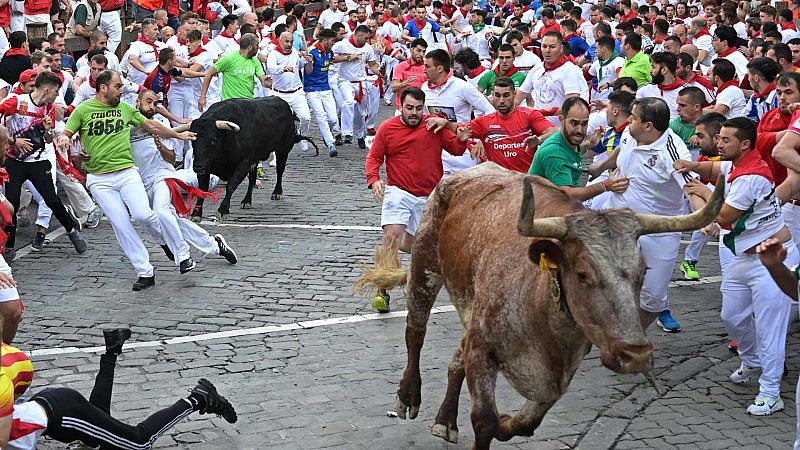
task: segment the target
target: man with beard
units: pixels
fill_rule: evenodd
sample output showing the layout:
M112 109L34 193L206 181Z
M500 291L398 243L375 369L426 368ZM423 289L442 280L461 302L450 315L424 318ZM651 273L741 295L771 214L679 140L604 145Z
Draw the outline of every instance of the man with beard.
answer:
M83 102L73 111L62 134L58 140L59 151L69 151L71 138L79 133L85 150L75 156L76 163L81 163L88 174L86 184L94 198L110 221L123 251L135 267L138 277L132 289L138 291L155 285L154 269L149 260L149 254L132 224L130 217L148 230L154 241L162 245L168 257L172 256L162 236L158 218L149 206L145 189L136 169L131 155L130 132L129 124L140 127L160 137L193 140L196 136L190 132L177 133L155 121L147 119L131 106L121 101L123 83L118 73L106 70L97 75L95 82L97 89L95 98Z
M665 52L650 55L651 63L651 70L652 82L640 87L636 94L637 98L652 97L661 98L666 101L670 109L670 119L674 119L678 117L677 99L680 91L684 88L688 86L685 81L676 76L677 64L677 57L671 53Z
M427 50L427 42L423 39L418 38L413 41L409 47L410 57L397 65L392 73L391 87L392 91L396 93L396 106L399 113L401 107L400 98L401 93L408 87L420 88L427 79L424 66L424 56Z
M583 170L581 145L585 139L589 116L589 104L581 98L574 97L566 100L563 105L560 119L561 127L560 131L547 138L536 152L531 163L528 173L540 176L547 179L563 189L570 196L578 200L583 201L599 195L607 191L622 193L628 188L628 179L624 177L616 178L611 178L599 183L583 187L578 186Z
M471 135L469 126L458 127L456 134L446 128L436 132L427 128L423 121L430 116L424 115L425 93L417 88L407 88L400 94L401 114L383 122L379 128L366 159L366 175L368 187L372 190L375 200L382 203L381 225L384 231L384 250L389 252L399 250L409 253L427 198L443 176L441 148L455 155L462 155L467 147L464 143ZM386 291L381 291L371 303L378 312L388 312L390 297ZM380 178L380 168L386 162L386 186Z
M139 127L131 129L131 145L132 155L148 196L150 205L156 214L165 240L172 253L176 256L175 260L182 274L194 269L195 264L190 255L189 243L204 254L224 257L230 264L236 264L237 257L234 251L229 247L221 234L212 236L198 225L191 221L178 215L178 213L186 214L190 212L191 206L186 204L180 194L172 194L184 190L191 196L203 198L210 197L207 193L179 181L173 165L176 157L174 151L163 145L160 140L143 127ZM136 105L140 113L147 119L153 120L156 115L157 96L152 90L144 90L139 93Z
M256 56L258 49L258 39L254 34L248 33L240 38L240 50L221 57L205 75L201 89L198 108L201 113L206 107L206 95L212 79L219 73L223 74L221 94L221 100L233 98L254 98L255 78L258 78L264 87L270 87L270 80L265 73L262 65Z

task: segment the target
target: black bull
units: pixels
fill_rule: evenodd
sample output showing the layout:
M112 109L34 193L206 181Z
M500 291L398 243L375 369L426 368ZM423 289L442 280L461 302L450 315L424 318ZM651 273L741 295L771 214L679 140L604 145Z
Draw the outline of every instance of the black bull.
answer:
M309 138L298 134L295 125L294 116L290 107L282 98L274 97L253 99L228 99L210 106L199 118L175 130L189 130L197 134L197 138L193 143L193 168L197 175L200 189L208 191L211 173L227 182L225 196L217 211L217 219L224 220L229 213L231 196L245 178L249 177L248 190L240 205L244 210L252 206L252 192L256 182L258 162L267 160L272 151L276 153L277 173L276 184L271 196L272 201L282 198L282 178L289 154L295 143L309 141L319 153L316 144ZM192 213L192 220L198 221L202 220L203 199L199 197Z

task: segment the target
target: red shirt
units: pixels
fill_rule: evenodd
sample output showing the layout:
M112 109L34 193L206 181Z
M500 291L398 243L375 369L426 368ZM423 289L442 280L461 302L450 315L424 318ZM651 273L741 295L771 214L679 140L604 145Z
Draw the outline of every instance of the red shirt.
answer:
M555 21L554 21L549 25L544 25L539 31L539 37L542 38L545 34L546 33L550 31L554 31L561 32L561 29L559 23Z
M531 136L544 134L545 130L555 126L543 116L539 111L524 107L517 107L507 116L501 116L499 112L478 117L470 122L473 137L482 141L486 152L487 159L509 170L527 173L532 162L534 152L528 150L524 140Z
M452 18L454 13L457 9L457 6L453 4L443 4L441 9L444 14L449 18Z
M424 70L424 64L412 65L412 60L409 58L396 65L393 72L392 80L398 80L403 81L407 80L412 76L416 77L414 81L408 86L411 87L421 88L422 84L427 80ZM400 109L400 95L402 91L396 93L396 105L397 109Z
M463 154L466 149L465 143L459 141L454 132L444 129L436 133L426 130L425 121L430 115L424 115L419 126L411 128L402 121L401 116L396 116L382 123L378 130L366 159L366 174L368 187L380 179L380 168L385 160L386 165L387 185L395 186L419 197L429 195L443 176L442 148L456 156Z
M792 118L781 113L778 107L767 112L758 123L757 132L756 150L760 153L762 160L766 162L772 173L776 186L783 182L787 176L787 169L772 158L772 150L776 145L776 134L780 131L786 130L791 122Z

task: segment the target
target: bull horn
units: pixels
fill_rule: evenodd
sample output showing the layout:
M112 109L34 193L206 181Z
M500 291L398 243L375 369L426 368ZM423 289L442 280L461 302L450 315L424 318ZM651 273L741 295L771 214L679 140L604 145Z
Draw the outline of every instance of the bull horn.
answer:
M173 132L174 131L177 133L185 132L190 130L191 122L188 123L179 125L179 126L173 128Z
M235 132L239 132L240 130L240 126L230 121L222 120L218 120L214 123L216 123L216 128L217 128L221 130L229 130Z
M532 186L532 177L525 177L523 180L523 196L519 213L517 227L520 235L528 237L536 237L562 239L567 234L567 226L563 217L549 217L536 219L534 216L535 208L534 196Z
M715 189L712 196L703 208L689 215L675 216L668 216L636 214L641 226L640 235L669 232L677 232L697 230L711 223L716 217L722 205L725 183L724 177L722 174L718 177Z

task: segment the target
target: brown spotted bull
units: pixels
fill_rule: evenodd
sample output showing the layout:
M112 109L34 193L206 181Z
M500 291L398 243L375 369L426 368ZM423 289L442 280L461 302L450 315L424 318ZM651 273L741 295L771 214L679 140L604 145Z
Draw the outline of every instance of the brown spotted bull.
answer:
M416 418L421 402L420 354L431 309L443 284L460 316L465 332L449 368L446 394L431 432L451 442L457 442L458 397L466 375L472 404L471 419L475 436L474 448L487 449L493 439L504 441L516 435L531 436L553 404L564 394L579 365L594 343L600 350L602 364L618 373L648 372L652 366L652 346L644 333L638 317L638 301L645 268L636 240L643 234L695 230L712 221L721 203L722 190L718 187L707 207L689 216L671 217L637 215L629 210L590 211L545 179L504 170L488 162L442 181L428 200L413 246L408 270L385 267L368 268L357 284L389 289L407 281L408 314L405 334L408 360L395 401L396 411L401 418ZM498 415L494 395L497 373L502 373L517 392L527 399L516 415Z

